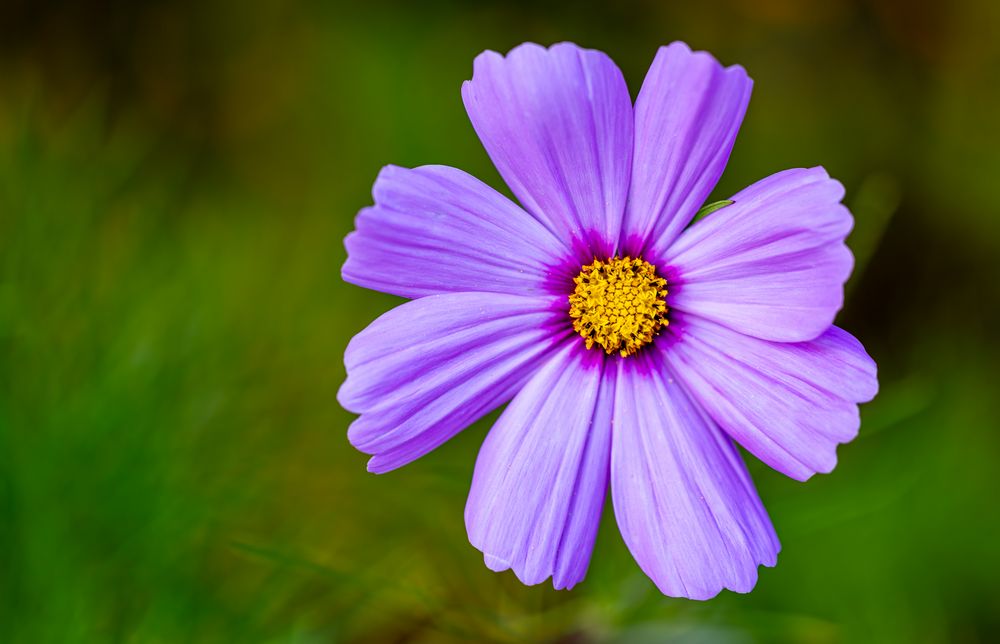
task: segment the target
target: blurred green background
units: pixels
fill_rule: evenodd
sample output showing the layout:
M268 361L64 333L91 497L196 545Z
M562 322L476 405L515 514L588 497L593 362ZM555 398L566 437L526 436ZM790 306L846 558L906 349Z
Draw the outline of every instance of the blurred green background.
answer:
M213 0L194 4L89 1L2 3L0 13L0 642L384 642L518 641L603 642L990 642L1000 635L1000 369L1000 214L996 193L1000 164L1000 5L989 0L947 3L757 0L698 3L364 3L354 8L307 2ZM448 163L501 186L463 111L459 91L478 51L568 39L609 52L636 93L657 46L679 38L750 70L756 91L717 198L782 168L822 164L844 182L857 225L849 242L859 259L839 322L862 339L880 365L882 393L864 409L861 436L841 450L838 470L802 485L749 462L784 546L776 569L764 569L756 591L700 603L662 597L632 562L607 511L587 580L570 593L520 585L511 573L491 574L465 536L462 513L475 456L489 423L479 423L431 455L395 473L374 477L344 438L350 418L335 402L347 340L397 300L341 283L342 240L382 164Z

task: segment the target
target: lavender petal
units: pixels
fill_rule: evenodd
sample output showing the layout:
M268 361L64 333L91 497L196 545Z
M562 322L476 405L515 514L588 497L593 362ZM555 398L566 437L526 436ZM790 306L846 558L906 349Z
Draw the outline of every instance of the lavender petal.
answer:
M707 52L692 52L685 43L676 42L659 50L648 72L635 104L635 140L631 188L622 237L623 253L635 255L647 250L665 249L692 219L722 175L749 101L752 83L741 66L725 68Z
M707 600L725 588L742 593L751 591L757 580L758 565L774 566L780 545L751 480L734 445L695 404L654 353L631 360L620 360L614 408L611 468L611 492L616 518L625 542L639 565L665 595Z
M823 168L785 170L756 183L731 198L735 202L696 223L681 236L665 255L664 262L681 277L668 302L671 307L722 323L735 330L767 340L790 342L809 340L826 331L843 302L843 286L853 267L853 257L844 242L854 223L850 212L839 202L845 192L840 183L830 178Z
M431 451L483 415L510 399L556 345L560 334L553 326L562 314L560 300L491 293L462 293L435 295L408 302L382 315L351 341L344 355L348 376L337 395L342 407L362 415L349 427L348 438L357 449L373 455L368 470L379 473L395 469Z
M511 569L524 584L537 584L552 576L555 588L570 588L585 577L607 489L610 442L610 417L614 388L614 372L606 373L602 355L581 350L578 342L571 342L529 381L500 417L481 448L466 509L466 522L471 543L483 552L487 566L496 571Z
M528 294L544 293L553 276L553 266L569 253L568 247L523 210L490 187L460 170L444 166L427 166L410 169L388 166L379 175L373 189L375 205L360 212L356 221L356 230L344 241L349 255L343 269L344 280L360 286L404 297L413 298L439 293L471 291Z
M506 57L488 50L475 58L473 79L464 83L462 93L470 120L502 177L525 208L560 238L575 241L577 249L607 255L615 250L630 181L633 134L633 113L628 90L620 70L606 54L562 42L547 49L529 42L510 51Z
M837 463L836 447L856 437L860 424L857 403L872 400L878 388L875 364L855 337L834 326L812 341L797 343L774 343L737 333L723 326L691 316L682 320L683 336L663 353L679 378L720 426L745 448L773 468L799 480L806 480L816 472L830 472Z

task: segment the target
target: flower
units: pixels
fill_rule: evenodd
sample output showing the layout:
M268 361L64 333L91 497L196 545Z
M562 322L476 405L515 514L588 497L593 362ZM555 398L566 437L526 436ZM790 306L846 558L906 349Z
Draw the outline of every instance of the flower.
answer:
M742 190L715 212L691 224L724 169L748 103L752 82L741 66L723 67L711 56L678 42L659 49L633 107L622 73L606 54L564 42L548 48L523 43L504 57L490 50L479 55L461 93L474 129L521 207L466 173L446 166L383 169L373 187L375 205L361 210L346 244L345 281L412 300L383 315L353 339L344 354L348 376L337 397L346 409L359 414L347 433L352 445L371 456L367 469L378 474L400 467L436 448L479 417L510 401L480 448L465 514L469 538L495 572L510 569L527 585L551 578L555 588L570 588L585 576L608 487L621 535L640 567L665 594L706 600L725 588L746 593L756 584L758 565L774 566L780 543L733 441L767 464L799 481L834 468L837 444L852 440L859 428L858 404L877 394L876 366L857 339L833 325L854 260L844 241L854 222L841 201L844 189L820 167L779 172Z

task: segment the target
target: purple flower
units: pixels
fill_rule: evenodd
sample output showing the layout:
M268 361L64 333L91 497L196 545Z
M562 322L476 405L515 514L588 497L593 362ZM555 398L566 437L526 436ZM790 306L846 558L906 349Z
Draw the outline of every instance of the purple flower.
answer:
M406 464L432 450L493 409L510 401L480 450L465 515L469 538L493 571L511 569L526 585L552 578L555 588L570 588L585 576L608 486L622 536L641 568L666 595L706 599L726 588L747 593L756 583L758 565L774 566L780 543L733 441L775 469L799 480L834 469L837 445L851 440L860 428L857 403L871 400L877 391L876 367L856 338L833 325L854 260L844 241L854 221L841 202L844 188L821 168L787 170L765 178L733 196L729 204L689 226L723 171L749 100L752 83L741 66L724 68L710 55L678 43L659 49L633 107L622 73L607 55L564 42L551 48L524 43L504 57L490 50L478 56L462 94L472 125L522 208L461 170L443 166L385 167L373 186L375 205L361 211L346 244L345 281L412 300L381 316L351 341L344 358L349 376L338 394L342 406L361 415L348 430L351 444L372 456L367 469L380 474Z

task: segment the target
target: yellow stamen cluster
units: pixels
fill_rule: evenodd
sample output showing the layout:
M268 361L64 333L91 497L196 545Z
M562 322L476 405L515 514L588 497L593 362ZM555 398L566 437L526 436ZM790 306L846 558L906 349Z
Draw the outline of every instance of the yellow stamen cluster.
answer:
M592 264L584 266L574 281L576 285L574 292L569 296L570 309L569 314L573 321L574 330L584 337L588 350L598 343L609 355L617 351L623 358L633 354L641 347L651 342L660 329L668 324L665 298L667 294L665 279L656 275L654 266L643 260L626 256L622 258L616 257L603 261L595 259Z

